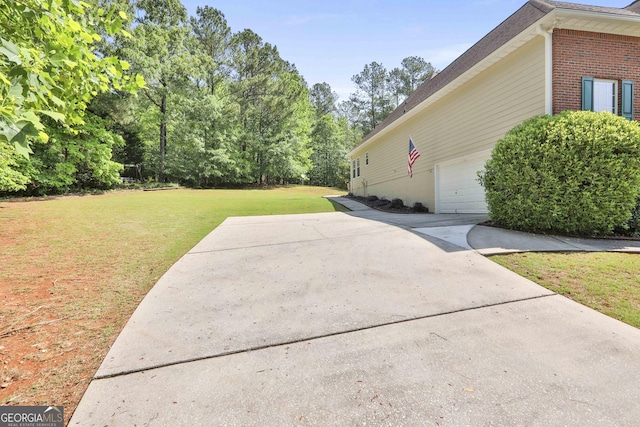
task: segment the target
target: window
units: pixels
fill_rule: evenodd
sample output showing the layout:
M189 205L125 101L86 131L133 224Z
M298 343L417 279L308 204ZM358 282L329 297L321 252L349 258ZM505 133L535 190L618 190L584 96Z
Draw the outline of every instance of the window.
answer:
M608 111L618 115L618 81L612 80L597 79L592 77L582 77L582 109L598 112ZM621 115L629 120L633 119L633 81L623 80L621 94L622 98L621 107Z
M360 175L360 158L357 158L356 161L356 172L357 170L356 176L359 177Z
M356 178L356 162L354 159L352 162L352 178Z
M365 154L365 166L368 166L369 164L369 155L367 151Z
M598 112L607 111L617 115L617 81L599 80L595 79L593 85L593 111Z

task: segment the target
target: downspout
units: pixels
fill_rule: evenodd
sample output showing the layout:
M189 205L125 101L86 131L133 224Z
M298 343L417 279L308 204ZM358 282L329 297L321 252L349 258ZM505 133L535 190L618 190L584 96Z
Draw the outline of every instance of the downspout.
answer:
M546 30L540 24L537 28L537 33L543 36L545 40L545 112L548 116L553 114L553 88L552 84L553 74L553 63L552 40L553 26Z
M355 195L354 185L355 181L354 174L356 169L355 164L355 159L352 157L349 158L350 162L350 177L349 192Z

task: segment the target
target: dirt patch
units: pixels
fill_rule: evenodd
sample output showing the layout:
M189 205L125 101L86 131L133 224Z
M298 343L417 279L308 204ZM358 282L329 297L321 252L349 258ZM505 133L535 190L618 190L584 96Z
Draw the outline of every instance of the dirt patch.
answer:
M92 320L73 308L81 300L95 300L101 296L96 278L80 275L69 268L54 267L46 270L34 263L22 270L22 279L9 275L0 277L0 359L0 405L61 405L65 407L65 417L67 422L96 370L106 354L113 337L104 336L104 324L110 320L104 318Z
M62 405L65 409L65 422L68 422L77 404L122 326L122 315L116 311L108 309L104 301L111 293L107 286L111 277L111 269L95 256L88 256L85 240L56 241L56 235L61 233L58 227L50 223L50 217L32 215L31 203L12 203L3 205L0 232L0 304L0 405Z

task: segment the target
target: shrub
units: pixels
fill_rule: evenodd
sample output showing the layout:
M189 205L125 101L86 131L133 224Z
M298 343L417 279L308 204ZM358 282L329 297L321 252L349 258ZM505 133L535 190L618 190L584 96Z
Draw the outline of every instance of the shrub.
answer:
M373 206L375 207L379 207L384 206L390 203L387 199L383 198L381 198L373 202Z
M124 144L124 140L118 135L106 129L103 119L89 113L84 116L85 123L76 127L77 132L73 133L68 129L58 123L50 122L47 131L50 138L47 142L40 140L34 141L31 145L33 153L28 160L21 156L13 157L14 163L10 165L18 176L25 178L18 182L14 174L12 180L23 185L14 185L13 191L21 191L19 195L35 195L58 194L70 192L80 192L97 189L104 190L120 185L120 174L123 169L123 165L112 160L112 150ZM7 186L0 183L0 190ZM2 158L0 158L0 167L2 167Z
M0 143L0 196L5 192L13 192L25 189L29 179L26 175L19 170L17 170L22 156L15 151L15 149L8 144Z
M415 202L412 209L413 209L413 212L429 212L429 209L419 202Z
M636 206L632 209L631 216L626 222L619 226L615 228L615 233L621 235L633 237L640 237L640 196L637 201Z
M485 187L487 203L492 221L512 229L545 231L587 235L606 235L629 220L640 191L640 125L609 113L578 112L563 112L555 116L534 117L513 128L495 147L484 171L479 174L481 184Z
M404 207L404 204L402 200L398 198L394 198L391 202L391 208L398 209L400 209Z

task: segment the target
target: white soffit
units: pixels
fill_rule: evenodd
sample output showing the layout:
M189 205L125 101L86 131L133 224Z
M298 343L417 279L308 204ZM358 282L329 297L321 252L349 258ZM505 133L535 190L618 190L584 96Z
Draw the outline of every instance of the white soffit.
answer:
M640 17L632 15L619 15L564 9L557 8L552 13L555 15L554 28L577 30L640 37Z

